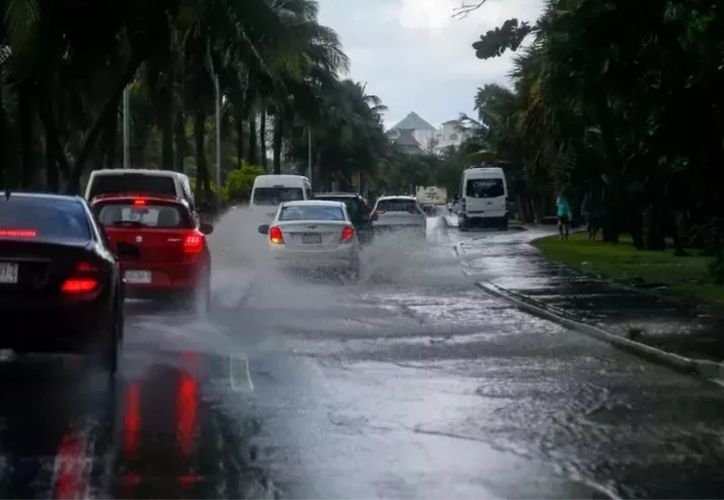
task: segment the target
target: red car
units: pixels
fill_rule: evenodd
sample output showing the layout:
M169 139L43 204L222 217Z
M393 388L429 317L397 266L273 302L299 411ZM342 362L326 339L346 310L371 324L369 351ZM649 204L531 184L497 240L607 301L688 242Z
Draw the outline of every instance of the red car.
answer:
M93 212L104 229L111 248L119 258L127 297L144 298L162 298L174 296L193 300L207 310L210 298L210 276L211 260L206 238L213 230L212 226L198 223L186 201L163 195L126 195L112 194L95 198L92 204Z

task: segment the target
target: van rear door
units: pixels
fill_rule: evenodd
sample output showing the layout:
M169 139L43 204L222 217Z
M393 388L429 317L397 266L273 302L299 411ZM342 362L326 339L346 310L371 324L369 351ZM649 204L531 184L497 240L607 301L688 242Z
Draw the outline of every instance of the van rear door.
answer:
M465 205L465 212L468 217L489 217L496 218L505 217L507 210L506 204L507 196L505 182L503 178L499 176L477 176L466 178L464 187Z

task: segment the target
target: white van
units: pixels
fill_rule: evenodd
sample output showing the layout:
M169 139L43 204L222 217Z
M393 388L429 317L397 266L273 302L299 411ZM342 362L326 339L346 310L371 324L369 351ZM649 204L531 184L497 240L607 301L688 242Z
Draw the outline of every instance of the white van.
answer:
M502 168L494 167L469 168L463 171L460 190L460 197L461 201L458 210L459 229L464 231L474 225L487 226L494 226L507 229L508 225L507 192L507 185L505 176Z
M164 170L138 169L102 169L92 171L87 184L85 194L86 200L90 202L95 197L108 194L135 193L156 194L172 196L187 201L195 212L195 202L190 180L186 175L179 172Z
M307 178L303 176L293 175L261 175L255 178L252 190L250 201L250 209L257 220L272 220L280 203L289 201L308 200L313 199L313 195L311 184Z

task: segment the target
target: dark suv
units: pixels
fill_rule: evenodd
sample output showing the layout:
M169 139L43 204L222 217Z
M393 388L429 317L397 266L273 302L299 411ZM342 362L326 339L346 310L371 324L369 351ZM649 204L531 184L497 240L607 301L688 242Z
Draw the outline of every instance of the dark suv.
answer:
M360 243L365 244L370 243L372 239L372 222L370 216L370 210L366 201L361 195L354 193L317 193L314 198L318 200L335 201L345 203L350 218L356 229Z

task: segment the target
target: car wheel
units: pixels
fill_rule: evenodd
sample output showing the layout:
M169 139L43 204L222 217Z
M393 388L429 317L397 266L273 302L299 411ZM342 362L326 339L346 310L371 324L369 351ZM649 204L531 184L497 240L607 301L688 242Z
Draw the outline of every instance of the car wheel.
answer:
M465 232L468 230L467 223L465 217L459 216L458 219L458 227L460 231Z

